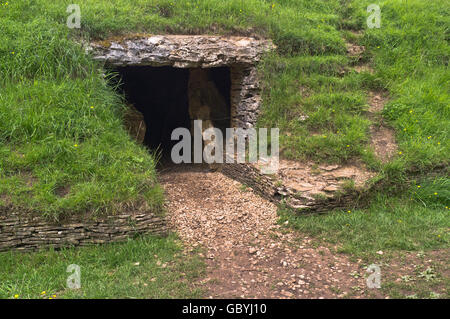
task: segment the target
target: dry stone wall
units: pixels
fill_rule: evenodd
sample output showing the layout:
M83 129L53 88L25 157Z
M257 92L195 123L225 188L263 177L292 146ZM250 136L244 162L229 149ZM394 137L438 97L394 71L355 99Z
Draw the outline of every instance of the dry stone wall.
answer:
M294 189L286 185L286 181L282 180L280 175L268 175L262 174L256 165L244 163L219 164L215 168L225 175L240 182L245 185L252 188L258 194L271 201L281 203L292 209L298 213L313 213L327 211L334 209L345 208L351 203L355 204L359 198L364 196L364 193L370 190L363 187L357 189L345 190L336 188L325 196L312 196L307 193L301 193Z
M233 37L198 35L154 35L156 36L141 37L111 41L103 41L91 43L88 50L92 52L94 59L102 61L111 66L169 66L177 68L200 68L229 67L231 74L231 127L249 128L255 125L259 112L261 101L259 84L256 66L265 52L272 51L275 47L271 41L245 37Z
M243 65L235 65L231 67L231 123L232 127L245 128L250 128L254 126L260 113L260 108L261 102L259 81L256 68Z
M26 251L36 250L40 248L51 247L58 248L72 245L79 246L125 241L129 238L139 234L150 234L163 236L167 234L167 230L165 218L149 212L143 213L131 213L109 216L101 219L89 221L82 221L81 218L71 217L59 223L53 222L36 215L7 211L9 212L0 212L0 251L4 251L12 249Z

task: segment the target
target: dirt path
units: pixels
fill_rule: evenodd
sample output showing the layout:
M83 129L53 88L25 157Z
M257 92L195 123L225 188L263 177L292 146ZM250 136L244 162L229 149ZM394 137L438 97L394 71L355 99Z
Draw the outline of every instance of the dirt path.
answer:
M331 298L350 296L363 298L365 289L364 269L357 263L350 262L348 257L331 252L329 248L315 245L314 241L307 237L300 237L277 223L276 205L254 194L252 190L218 172L210 172L207 167L193 166L173 166L162 170L160 180L166 191L169 222L189 247L204 247L207 259L207 276L202 282L208 289L208 298Z
M368 101L369 107L367 115L372 122L370 127L371 145L377 158L381 160L384 163L388 162L397 152L398 147L395 138L395 130L385 124L381 113L389 99L388 93L381 91L370 91L368 94ZM357 64L351 68L358 73L367 72L372 74L375 72L370 63L365 62L361 62L362 56L365 51L365 47L351 42L346 42L347 52L347 56L351 59L358 60ZM363 33L361 32L352 32L357 37L361 37Z
M338 298L346 297L359 298L368 296L369 292L366 286L365 271L360 261L350 262L349 257L333 252L338 247L324 247L314 240L277 224L277 209L274 204L258 196L250 189L218 172L209 171L208 167L199 165L183 166L169 166L162 170L160 180L166 192L169 221L172 227L186 243L188 247L204 247L208 266L206 278L202 282L208 289L208 298ZM376 154L381 160L385 161L392 157L396 150L396 146L393 131L383 125L380 113L387 99L381 92L369 92L369 117L379 125L371 125L372 144ZM359 59L365 48L351 43L347 43L348 56ZM373 71L368 64L355 65L356 72Z

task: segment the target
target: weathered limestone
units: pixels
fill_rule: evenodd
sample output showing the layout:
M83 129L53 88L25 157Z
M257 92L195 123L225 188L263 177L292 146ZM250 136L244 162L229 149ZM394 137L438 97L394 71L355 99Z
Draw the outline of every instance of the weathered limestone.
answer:
M260 40L253 38L198 35L156 35L152 36L108 41L92 42L89 49L93 54L95 59L102 61L111 66L129 66L133 65L152 66L169 66L177 68L187 68L196 69L200 68L229 67L231 72L231 126L245 128L254 127L259 113L261 99L259 95L259 84L256 67L263 54L276 48L270 40Z
M263 53L274 48L272 42L268 40L258 40L253 38L237 37L209 36L207 35L154 35L154 36L125 39L118 41L104 41L92 43L91 47L94 51L94 58L100 60L105 61L109 64L118 66L135 65L166 66L172 66L178 68L206 68L228 66L238 64L255 65L260 59Z
M189 113L191 121L191 134L194 135L194 120L203 120L203 126L202 128L203 132L208 129L217 126L215 123L215 119L226 119L228 115L227 113L228 107L225 98L220 93L210 75L208 69L191 69L190 72L188 88L189 106Z
M260 113L260 108L261 102L259 82L256 68L243 65L233 65L231 68L231 123L232 127L243 128L250 128L254 126Z
M57 223L49 221L39 216L28 213L21 213L10 211L0 212L0 251L6 251L11 249L25 251L37 250L41 248L50 247L58 248L71 245L78 246L82 246L94 244L125 241L130 237L141 234L166 235L167 231L166 222L163 216L156 215L150 212L126 213L110 216L93 221L84 221L78 216L72 216L62 222Z
M367 181L374 175L355 166L341 166L337 165L321 166L317 168L317 174L310 173L314 166L297 162L281 160L279 174L271 175L266 175L262 174L256 164L238 163L217 165L216 169L225 175L242 183L247 186L251 187L256 193L272 201L282 203L300 213L306 213L328 211L334 209L347 207L349 203L353 203L365 192L369 192ZM346 189L344 181L353 181L354 186Z

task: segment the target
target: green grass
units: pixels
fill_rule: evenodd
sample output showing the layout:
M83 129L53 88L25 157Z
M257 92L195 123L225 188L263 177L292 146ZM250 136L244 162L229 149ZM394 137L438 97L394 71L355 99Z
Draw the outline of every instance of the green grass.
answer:
M85 211L112 212L124 202L137 203L146 201L157 211L163 199L154 174L155 159L127 136L121 125L122 102L103 76L102 66L92 60L76 42L80 40L101 39L133 33L209 33L255 35L272 38L278 47L276 52L266 57L261 65L264 103L259 126L280 127L283 156L290 158L341 163L360 158L373 169L384 171L383 166L374 157L370 146L367 94L368 90L387 90L392 98L383 113L386 119L396 130L402 154L396 157L394 167L401 172L411 169L425 171L438 165L448 165L449 90L448 55L448 8L444 0L427 5L422 1L386 1L380 3L382 10L382 29L367 29L365 23L367 1L320 1L207 0L185 1L149 0L133 1L79 0L82 16L80 29L69 30L65 24L67 17L66 8L70 1L29 0L13 1L0 5L0 84L0 192L2 201L52 215ZM365 60L374 66L376 74L352 72L350 68L354 62L346 56L345 39L367 46ZM347 29L366 30L362 38L352 36Z
M382 28L367 29L365 22L367 15L366 8L372 1L342 1L343 7L334 11L341 16L339 21L325 23L338 42L339 37L366 47L362 62L369 63L375 70L375 74L348 71L354 62L341 50L327 51L321 54L286 57L273 56L266 60L262 68L266 84L264 113L261 119L261 126L279 126L282 133L281 142L284 156L293 158L332 162L345 162L352 158L360 158L372 168L382 171L384 167L375 160L368 143L370 137L368 131L370 122L365 113L367 109L367 93L371 90L388 92L390 100L383 112L385 120L396 129L400 154L394 159L397 163L392 166L401 171L415 170L423 172L436 166L448 164L450 115L449 80L448 64L450 49L448 42L449 9L448 1L380 1L382 16ZM346 30L365 31L361 38L356 37ZM304 121L298 121L301 115L308 116ZM320 29L317 25L309 31L314 32Z
M450 8L448 1L384 1L380 3L382 14L382 27L378 29L371 29L367 30L361 42L368 50L370 59L377 70L376 77L382 88L388 90L392 98L382 113L397 132L397 138L402 155L399 160L405 167L423 171L440 164L448 164L449 157L450 97L450 74L448 70L448 64L450 56L450 47L448 42L450 19ZM369 1L356 2L361 16Z
M113 3L109 1L79 1L82 15L81 29L70 30L66 25L68 1L30 0L12 1L0 5L0 167L0 205L9 205L39 212L57 219L60 215L91 211L95 213L115 213L125 204L138 206L146 201L152 209L159 210L162 202L162 193L155 176L155 159L128 137L121 124L123 101L108 84L109 74L104 78L102 65L94 62L77 43L81 40L100 39L137 32L146 33L195 33L256 34L274 39L281 54L334 54L344 52L343 42L334 26L338 23L338 2L308 1L225 1L208 0L192 1L141 1L123 0ZM318 24L325 25L324 29L312 29Z
M280 211L281 215L280 223L289 220L289 225L300 232L309 234L330 243L338 245L341 252L347 253L355 256L372 257L379 251L387 252L447 249L450 241L450 180L445 178L427 179L410 187L403 195L395 196L378 193L367 209L352 209L336 211L322 215L306 215L300 216L292 214L286 209Z
M145 149L136 145L122 128L119 102L105 86L102 79L96 77L88 81L80 79L42 80L24 80L17 83L9 82L4 85L0 98L0 136L8 143L0 145L0 194L4 194L3 201L16 206L29 208L55 217L60 214L83 212L113 212L132 199L134 204L145 201L158 212L162 201L162 192L157 183L154 169L155 162Z
M450 8L449 1L399 0L379 1L383 22L380 29L367 29L365 22L368 15L365 8L374 1L326 0L182 0L88 0L78 1L82 11L81 30L66 28L66 7L74 1L26 0L1 0L0 5L0 206L12 206L35 211L51 217L89 211L100 214L117 212L125 205L140 205L145 202L155 211L160 211L163 197L155 172L155 157L133 141L122 127L123 100L108 83L111 74L104 75L103 66L92 59L77 42L136 33L230 34L255 35L273 39L278 51L265 57L260 66L263 88L263 111L258 124L264 127L279 127L282 153L285 157L318 162L341 163L358 160L365 163L385 180L368 208L334 212L322 215L297 217L282 212L282 217L298 230L340 245L343 252L358 256L369 256L379 250L396 252L448 248L449 210L448 178L426 179L415 185L407 175L412 171L421 174L440 166L448 166L450 114L450 75L448 71ZM39 298L43 289L60 297L175 297L198 296L197 292L180 280L181 272L195 276L196 262L179 260L175 255L180 250L173 240L147 238L122 244L28 254L1 253L0 297L9 298L17 293L20 297ZM395 129L400 152L391 163L381 164L374 156L369 144L371 119L367 115L367 93L371 91L385 91L391 98L382 113L385 121ZM351 71L355 61L346 55L345 40L366 46L363 61L374 68L375 74ZM66 266L78 262L82 267L83 289L77 292L65 290ZM175 261L175 271L155 267L156 259L148 251L153 251L165 261ZM364 30L362 37L354 36L349 30Z
M354 73L344 77L339 77L339 70L348 65L348 59L342 55L327 55L325 56L301 56L288 58L276 57L272 59L266 59L262 68L266 83L264 112L259 124L261 127L272 126L279 127L281 132L280 141L283 156L296 159L310 159L322 162L343 162L356 157L368 157L370 150L366 147L369 139L368 130L370 122L364 114L368 107L360 75ZM305 120L299 120L303 116L307 116Z
M203 291L192 283L203 273L204 267L203 263L199 258L183 254L181 243L173 235L167 238L141 237L124 243L103 245L79 248L68 248L60 251L46 250L34 253L22 253L12 252L0 253L0 298L27 298L55 298L200 298ZM67 285L67 279L72 273L67 273L67 267L72 264L80 265L81 275L81 289L70 289Z

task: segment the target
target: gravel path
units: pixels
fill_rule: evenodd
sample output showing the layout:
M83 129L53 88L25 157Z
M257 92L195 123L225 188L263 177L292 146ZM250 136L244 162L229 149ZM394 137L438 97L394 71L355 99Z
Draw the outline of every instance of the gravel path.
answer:
M166 192L169 222L189 248L201 247L205 249L207 264L207 274L201 283L207 287L209 298L331 298L344 297L350 294L354 297L363 297L365 289L364 269L357 263L350 262L346 256L331 252L329 248L316 245L312 239L297 234L284 227L277 224L277 210L274 204L258 196L250 189L218 172L212 172L206 167L198 165L184 165L165 168L160 173L160 180Z

